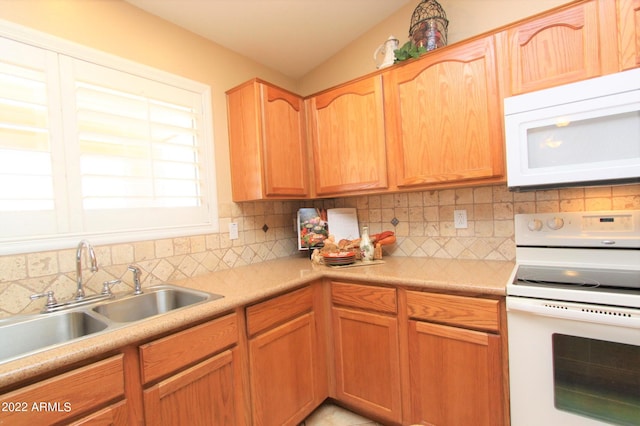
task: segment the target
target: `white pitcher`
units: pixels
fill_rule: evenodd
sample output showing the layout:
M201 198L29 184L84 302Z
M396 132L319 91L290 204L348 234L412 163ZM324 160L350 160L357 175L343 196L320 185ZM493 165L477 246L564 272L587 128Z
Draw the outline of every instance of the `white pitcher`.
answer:
M394 50L398 49L399 45L399 40L394 37L395 36L390 36L385 43L380 45L374 52L374 61L376 64L376 68L379 69L387 67L394 64L395 58ZM382 61L379 59L382 58Z

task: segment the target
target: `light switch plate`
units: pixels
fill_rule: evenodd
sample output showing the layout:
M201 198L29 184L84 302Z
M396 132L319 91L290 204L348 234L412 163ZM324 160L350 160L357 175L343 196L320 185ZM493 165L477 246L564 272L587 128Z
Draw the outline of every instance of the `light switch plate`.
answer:
M467 211L465 210L454 210L454 227L457 229L463 229L468 227L467 220Z
M229 239L231 240L235 240L239 238L238 231L238 224L234 222L230 222L232 223L229 223Z

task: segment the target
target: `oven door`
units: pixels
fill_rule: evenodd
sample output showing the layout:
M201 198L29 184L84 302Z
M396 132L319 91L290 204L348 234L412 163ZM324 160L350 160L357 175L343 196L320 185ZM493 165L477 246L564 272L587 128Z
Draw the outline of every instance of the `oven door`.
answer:
M507 296L511 413L512 426L532 426L547 425L580 426L609 424L638 425L640 417L640 310Z

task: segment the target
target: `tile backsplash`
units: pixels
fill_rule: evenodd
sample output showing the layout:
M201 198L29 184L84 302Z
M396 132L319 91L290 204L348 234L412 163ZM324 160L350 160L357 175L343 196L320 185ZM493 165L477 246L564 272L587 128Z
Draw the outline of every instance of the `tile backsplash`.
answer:
M289 201L250 202L220 206L220 233L187 237L136 242L95 247L100 269L95 275L84 269L87 294L100 292L103 281L119 278L124 282L114 287L114 293L133 289L131 273L126 271L129 264L137 264L142 270L143 286L179 279L283 257L298 255L294 219L298 208L311 206L321 208L353 207L357 209L360 226L368 225L371 233L392 230L397 234L397 244L383 248L386 256L420 256L514 261L515 255L513 229L514 215L521 213L568 211L621 210L640 209L640 185L564 189L517 193L509 192L504 184L478 187L340 198L307 202ZM0 256L0 317L42 309L43 301L29 301L30 294L53 290L60 301L71 298L75 290L75 249ZM456 230L453 219L453 210L467 210L468 228ZM239 239L230 241L227 231L229 221L238 223Z

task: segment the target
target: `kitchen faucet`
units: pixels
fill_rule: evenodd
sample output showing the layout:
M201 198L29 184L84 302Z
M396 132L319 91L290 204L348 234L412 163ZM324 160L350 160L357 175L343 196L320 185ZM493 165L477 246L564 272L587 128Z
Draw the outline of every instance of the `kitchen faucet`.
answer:
M77 285L76 300L81 300L85 298L85 293L83 288L82 269L82 249L86 248L89 254L90 259L91 263L91 272L97 272L98 270L97 261L94 249L91 245L87 240L81 240L77 246L76 257L76 267Z

